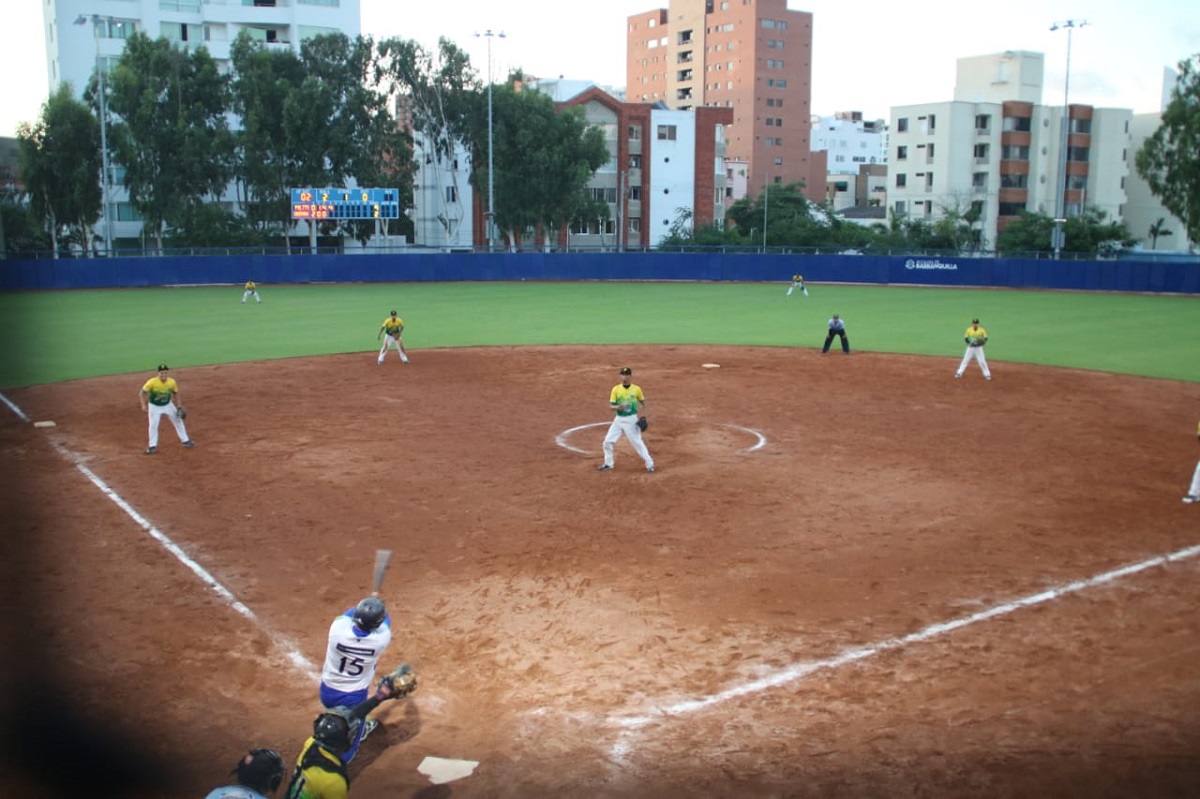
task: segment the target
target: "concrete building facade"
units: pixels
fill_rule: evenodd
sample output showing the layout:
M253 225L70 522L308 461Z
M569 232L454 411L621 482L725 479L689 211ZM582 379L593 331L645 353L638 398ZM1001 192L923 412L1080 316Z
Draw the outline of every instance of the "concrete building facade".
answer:
M788 9L786 0L670 0L669 7L638 13L627 18L627 97L630 102L664 102L669 108L683 111L710 105L733 110L733 122L725 133L729 158L744 165L749 193L769 182L779 184L803 181L810 198L819 201L824 193L825 164L823 156L810 150L811 77L813 14Z
M982 247L994 247L996 235L1025 210L1054 216L1061 191L1067 216L1077 216L1085 206L1101 208L1113 219L1123 218L1131 111L1071 104L1065 133L1063 106L1041 105L1043 57L1038 53L1010 52L958 60L955 100L891 108L888 201L893 214L934 220L952 212L979 211ZM1064 153L1066 184L1062 179Z
M184 48L205 47L223 70L228 70L232 44L242 30L268 46L298 51L302 41L315 36L340 32L354 39L361 31L360 0L120 0L48 0L43 4L45 48L50 93L63 81L69 83L75 96L80 97L98 66L107 73L121 56L127 39L137 30L154 39L160 36ZM110 166L109 183L112 195L105 204L107 213L112 213L114 239L138 238L142 228L123 188L123 170L116 164ZM223 201L232 204L235 199L231 192ZM104 220L98 224L97 232L104 230Z
M860 111L839 112L829 116L813 116L811 124L811 149L815 152L824 151L826 155L827 173L831 175L845 174L858 175L861 166L886 164L888 148L887 124L885 120L864 120Z

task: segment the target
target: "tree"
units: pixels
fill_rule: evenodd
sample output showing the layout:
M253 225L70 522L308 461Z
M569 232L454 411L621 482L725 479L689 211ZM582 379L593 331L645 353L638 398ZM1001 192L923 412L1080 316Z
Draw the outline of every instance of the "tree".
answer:
M67 84L60 84L59 88L43 105L40 118L35 124L23 123L18 128L18 156L32 212L48 232L52 249L57 259L61 238L72 237L78 239L90 255L91 228L99 218L102 197L100 179L101 166L99 124L86 105L74 99Z
M1166 224L1165 219L1160 217L1150 227L1148 231L1148 236L1151 240L1152 244L1152 249L1156 249L1157 238L1174 235L1172 231L1166 228Z
M1177 64L1180 74L1159 127L1143 144L1135 158L1136 169L1165 207L1184 223L1188 239L1192 242L1200 241L1200 53Z
M1098 208L1088 207L1082 214L1067 219L1064 229L1066 244L1062 251L1078 255L1110 255L1130 249L1135 242L1122 222L1106 221L1107 214ZM996 249L1008 253L1052 251L1051 235L1054 225L1053 218L1045 214L1038 214L1025 211L1017 220L1009 224L997 237Z
M202 47L190 52L171 44L164 38L152 40L138 31L127 40L125 49L108 82L111 87L110 110L120 118L109 127L117 159L126 169L125 178L131 201L160 249L168 220L184 218L195 205L218 196L231 180L234 140L225 118L228 110L228 78L222 74L208 51Z

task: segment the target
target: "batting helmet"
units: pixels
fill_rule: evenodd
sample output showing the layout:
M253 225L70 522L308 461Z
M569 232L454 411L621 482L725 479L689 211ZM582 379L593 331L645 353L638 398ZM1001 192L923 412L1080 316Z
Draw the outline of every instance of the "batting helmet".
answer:
M339 754L349 749L351 744L350 725L345 717L336 713L323 713L317 717L314 723L313 737L317 743Z
M382 624L386 616L386 608L382 600L373 596L364 599L358 603L353 614L353 620L356 626L365 632L371 632Z
M232 773L236 774L239 784L265 795L278 789L284 775L285 765L282 757L276 750L265 748L255 748L240 760Z

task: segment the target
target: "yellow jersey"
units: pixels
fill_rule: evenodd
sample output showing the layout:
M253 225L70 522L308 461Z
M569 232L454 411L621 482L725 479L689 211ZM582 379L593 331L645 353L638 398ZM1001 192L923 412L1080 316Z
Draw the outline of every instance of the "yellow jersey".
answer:
M791 282L799 284L803 282L803 276L799 274L794 274Z
M164 406L170 403L173 397L178 391L176 379L168 377L165 381L156 376L147 381L142 387L142 391L148 394L148 403L158 406Z
M256 285L254 281L248 281L245 285L245 291L253 291L256 289Z
M285 795L285 799L346 799L348 794L349 780L345 766L338 756L316 744L315 739L310 737L305 743Z
M381 326L386 333L393 336L398 335L402 330L404 326L402 318L389 316L383 322Z
M631 383L627 388L623 383L615 385L610 393L610 405L614 406L618 416L628 416L637 414L640 403L646 401L642 389L637 385Z
M975 340L980 344L986 343L988 339L988 335L985 328L980 325L972 325L967 328L963 337L968 341Z

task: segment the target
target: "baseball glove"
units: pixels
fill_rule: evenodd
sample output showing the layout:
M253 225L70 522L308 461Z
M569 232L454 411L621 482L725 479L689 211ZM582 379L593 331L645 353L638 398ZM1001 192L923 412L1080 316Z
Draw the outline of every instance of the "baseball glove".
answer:
M647 418L643 416L638 418L637 425L642 432L646 431L648 427L648 422Z
M409 695L417 689L417 677L409 664L401 664L400 666L382 677L379 683L380 687L388 686L390 693L389 699L398 699Z
M186 419L187 414L187 410L183 407L178 407L176 413L177 411L177 417L181 420Z

